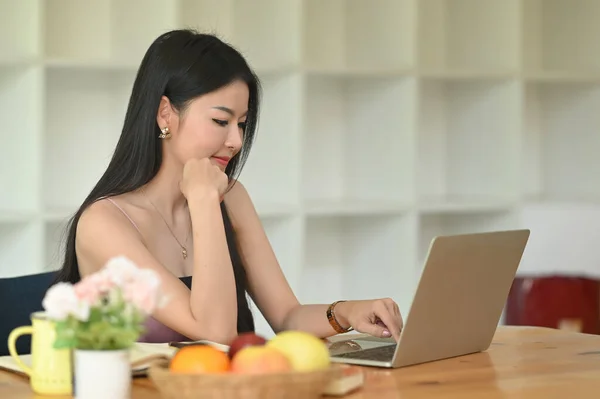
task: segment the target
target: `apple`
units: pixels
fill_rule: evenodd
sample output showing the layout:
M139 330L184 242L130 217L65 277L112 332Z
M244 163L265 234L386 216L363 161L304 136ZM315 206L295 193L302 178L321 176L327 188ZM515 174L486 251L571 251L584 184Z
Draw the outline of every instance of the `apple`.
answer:
M267 342L265 338L252 332L244 333L237 336L231 343L228 352L229 357L232 358L237 354L237 352L246 347L253 346L262 346Z
M248 346L241 349L237 352L231 361L231 365L230 369L232 373L247 374L261 374L281 372L285 372L293 370L292 366L288 358L281 352L274 348L268 347L264 346Z
M311 371L327 369L331 364L329 351L326 344L316 336L306 332L289 330L282 332L271 338L265 346L276 349L284 354L290 361L294 370L299 371Z

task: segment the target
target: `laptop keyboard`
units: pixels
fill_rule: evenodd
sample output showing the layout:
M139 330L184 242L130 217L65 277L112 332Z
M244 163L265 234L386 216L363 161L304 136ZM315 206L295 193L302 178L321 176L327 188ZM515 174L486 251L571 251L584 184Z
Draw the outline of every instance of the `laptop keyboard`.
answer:
M373 348L360 350L336 355L335 357L339 358L360 359L378 361L391 361L394 355L394 353L397 345L393 344Z

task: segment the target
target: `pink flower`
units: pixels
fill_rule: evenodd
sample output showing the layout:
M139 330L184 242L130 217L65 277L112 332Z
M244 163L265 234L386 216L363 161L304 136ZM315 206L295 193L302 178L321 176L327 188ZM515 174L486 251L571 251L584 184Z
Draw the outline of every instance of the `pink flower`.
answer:
M97 272L83 279L74 286L75 293L80 300L85 302L90 305L94 305L100 300L101 296L105 295L114 285L108 276L102 272Z
M93 274L85 277L80 281L74 285L75 293L79 299L91 305L95 304L112 289L117 285L115 283L105 269L103 269Z
M90 311L90 305L83 301L80 301L73 286L68 283L60 282L51 287L47 292L43 300L42 304L48 316L52 319L59 320L63 320L72 315L77 319L83 321L88 319Z
M75 293L78 299L90 305L97 303L100 298L100 292L97 286L92 283L91 279L85 279L77 283L74 287Z
M104 270L100 271L88 277L89 283L95 285L101 294L105 294L114 288L115 284L108 273Z

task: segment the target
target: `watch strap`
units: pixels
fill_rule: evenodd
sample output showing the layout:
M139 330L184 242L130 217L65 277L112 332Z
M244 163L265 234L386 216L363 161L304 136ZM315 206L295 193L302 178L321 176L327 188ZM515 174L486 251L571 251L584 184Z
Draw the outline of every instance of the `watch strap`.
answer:
M334 330L338 333L345 333L353 330L352 326L351 326L346 329L345 329L340 325L335 316L334 309L337 304L341 302L345 302L344 300L340 300L334 302L330 304L326 312L327 318L330 324Z

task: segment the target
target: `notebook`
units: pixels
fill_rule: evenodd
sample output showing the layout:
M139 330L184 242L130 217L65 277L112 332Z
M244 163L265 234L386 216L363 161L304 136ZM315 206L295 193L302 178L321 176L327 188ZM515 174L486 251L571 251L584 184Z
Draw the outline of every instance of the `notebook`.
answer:
M130 356L132 376L137 377L145 377L150 366L154 361L164 359L170 359L178 348L170 343L135 343L130 351ZM24 372L10 355L0 357L0 370L8 371L27 376ZM208 341L195 341L192 343L202 343L211 345L222 351L227 352L228 346ZM31 365L31 354L20 355L21 360L27 365ZM190 343L177 343L179 347Z

